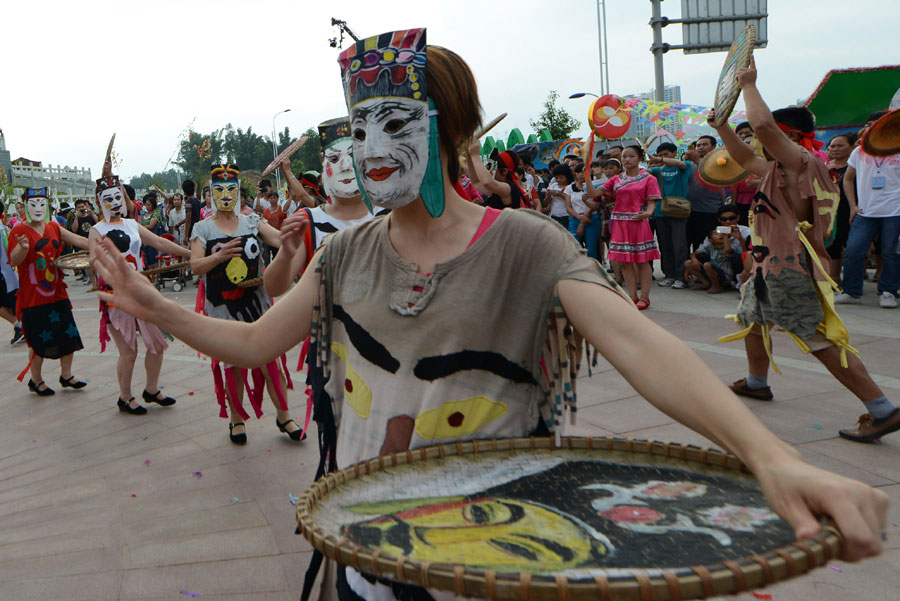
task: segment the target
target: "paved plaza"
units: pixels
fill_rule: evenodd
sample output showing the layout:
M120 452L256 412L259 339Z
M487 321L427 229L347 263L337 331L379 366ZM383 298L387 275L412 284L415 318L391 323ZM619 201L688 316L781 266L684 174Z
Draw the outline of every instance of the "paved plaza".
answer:
M57 361L46 364L44 376L58 394L42 399L14 379L28 359L25 344L10 348L11 327L0 327L0 539L0 601L79 600L223 600L272 601L296 600L312 547L296 534L292 498L309 486L319 457L313 440L296 444L276 430L274 413L266 400L267 415L248 423L248 445L235 447L228 439L227 421L219 418L208 361L177 341L167 351L161 382L165 393L179 400L173 408L150 407L147 416L126 415L116 409L115 348L99 354L97 299L82 283L69 287L86 350L76 354L74 374L90 383L83 391L61 390ZM787 337L776 337L774 352L784 375L769 377L776 396L775 402L746 401L754 412L779 436L796 447L811 463L880 487L892 498L887 549L882 557L854 565L836 562L805 577L764 590L776 601L897 600L900 582L900 432L870 446L838 439L837 429L852 426L863 409L811 356L803 355ZM607 364L602 361L589 378L585 368L579 380L579 424L571 434L629 436L707 445L711 444L650 406ZM742 342L721 344L715 339L734 330L721 316L735 311L737 293L713 294L658 288L654 285L651 308L646 315L685 341L728 383L747 374ZM864 305L839 308L867 367L895 403L900 396L900 310L879 310L873 286L867 282ZM167 294L185 306L194 307L195 287ZM299 387L289 397L295 416L304 413L305 399ZM139 396L143 386L143 367L139 358L133 392ZM288 354L288 366L296 366L298 348ZM748 592L735 599L754 600Z

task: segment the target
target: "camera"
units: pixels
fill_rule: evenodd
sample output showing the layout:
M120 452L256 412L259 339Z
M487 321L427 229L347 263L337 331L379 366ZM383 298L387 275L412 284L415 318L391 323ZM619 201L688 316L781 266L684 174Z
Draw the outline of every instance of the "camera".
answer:
M731 233L731 227L727 226L717 226L716 228L716 232L720 234L727 234Z

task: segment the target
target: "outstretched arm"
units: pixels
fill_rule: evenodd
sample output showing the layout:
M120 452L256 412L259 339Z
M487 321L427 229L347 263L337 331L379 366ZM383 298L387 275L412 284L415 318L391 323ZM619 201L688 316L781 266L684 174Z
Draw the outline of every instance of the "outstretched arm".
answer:
M710 111L707 122L709 126L716 130L730 156L740 164L745 169L758 176L764 176L768 169L768 162L764 159L756 155L752 148L741 140L727 122L717 126L715 123L715 111Z
M305 189L298 179L294 175L291 169L289 159L286 158L278 165L287 185L287 197L295 202L300 203L309 208L316 208L316 201Z
M737 80L741 87L745 103L747 116L754 133L771 156L789 170L796 172L802 166L802 158L801 147L793 142L777 125L772 114L756 86L757 73L755 64L755 60L751 59L750 66L737 72Z
M280 251L265 270L263 276L265 290L271 297L280 296L288 290L291 284L305 266L307 258L307 250L303 241L306 229L310 225L305 211L301 211L289 217L284 221L281 231L281 247Z
M186 258L190 258L191 252L186 248L169 240L156 235L144 226L139 225L139 229L141 241L144 245L148 245L162 252Z
M63 242L79 249L86 250L89 248L87 239L82 236L75 234L64 228L60 228L60 237Z
M736 455L755 473L772 508L794 528L799 539L811 536L820 530L817 516L829 515L835 520L845 539L843 558L852 561L881 553L880 532L885 529L888 504L887 495L859 482L807 465L797 451L777 438L756 417L690 349L674 336L641 315L636 309L613 292L596 284L564 279L557 287L565 311L575 328L610 361L638 392L660 410Z
M309 331L316 286L314 270L310 270L283 300L275 304L256 322L250 323L210 318L194 312L162 296L149 280L138 273L128 264L109 239L97 245L92 266L113 289L110 293L98 293L99 298L140 319L154 323L200 352L233 365L246 368L253 368L270 362L306 337Z
M507 183L497 181L488 171L481 159L477 140L473 140L467 149L466 156L468 173L471 180L476 187L480 192L490 194L498 194L505 204L511 204L511 185Z

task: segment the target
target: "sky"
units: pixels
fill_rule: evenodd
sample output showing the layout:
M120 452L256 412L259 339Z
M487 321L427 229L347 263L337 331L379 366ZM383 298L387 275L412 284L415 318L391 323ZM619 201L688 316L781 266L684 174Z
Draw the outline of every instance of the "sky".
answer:
M294 135L323 121L346 114L337 62L338 52L327 41L338 34L330 18L344 19L361 38L396 29L427 26L429 43L452 48L469 63L476 77L486 120L506 111L509 115L491 134L504 140L514 126L528 136L550 89L560 92L559 104L582 122L582 135L591 98L567 99L575 91L600 93L597 12L595 0L494 0L396 0L386 5L367 1L313 2L210 0L44 0L32 2L5 2L0 17L0 47L4 55L0 77L0 125L13 158L22 156L48 164L87 167L99 178L107 142L114 131L122 179L162 170L176 149L179 137L188 126L205 133L230 124L270 136L273 116L284 108L292 111L277 116L276 129L288 127ZM768 0L768 47L755 51L760 91L773 109L808 97L830 69L899 63L895 27L900 17L900 3L871 0ZM625 95L649 91L654 85L650 19L651 3L646 0L606 0L610 92ZM674 49L665 55L665 84L681 84L684 103L710 106L725 53L686 55ZM663 30L664 42L681 44L681 26L671 25ZM662 15L680 18L681 2L669 0L662 3Z

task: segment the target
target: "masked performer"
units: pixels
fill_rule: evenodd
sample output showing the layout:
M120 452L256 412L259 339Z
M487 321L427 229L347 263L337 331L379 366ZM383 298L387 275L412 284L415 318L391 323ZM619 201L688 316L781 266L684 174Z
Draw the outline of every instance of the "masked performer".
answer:
M41 396L53 395L55 391L46 385L41 372L44 358L59 359L61 374L58 380L61 386L76 389L82 389L86 384L72 376L73 353L83 347L72 312L61 270L53 262L61 254L64 244L87 250L87 240L61 227L50 216L47 188L28 188L22 195L26 213L26 221L16 225L9 234L8 253L10 264L17 267L20 287L17 296L17 317L22 325L22 331L31 350L29 390ZM21 381L28 370L27 368L17 377Z
M136 401L131 392L132 375L137 354L137 336L139 332L147 351L145 358L146 382L142 397L145 402L168 406L175 404L176 400L161 393L158 382L163 359L163 352L169 346L157 326L135 318L101 300L100 340L101 352L105 351L107 342L112 338L119 352L117 374L120 393L117 404L120 411L138 415L147 414L147 409ZM184 257L190 257L189 251L179 245L155 235L135 220L126 217L129 200L116 175L98 179L96 183L96 197L104 219L91 228L88 239L92 254L105 237L110 239L129 264L138 272L142 271L141 245L151 246L160 251ZM100 289L108 289L101 280Z
M577 366L572 331L574 325L653 405L739 456L756 474L770 503L804 538L820 530L816 514L831 514L848 536L844 557L857 558L880 552L888 496L863 484L811 466L767 429L690 349L669 333L642 316L626 296L609 281L597 262L586 257L569 233L538 212L486 209L467 201L456 193L460 150L467 147L481 120L474 76L459 55L438 46L426 46L424 29L388 33L358 42L340 56L353 140L353 158L363 196L375 206L392 208L391 215L329 235L297 285L256 323L214 322L189 313L129 272L120 258L108 253L94 261L104 277L114 278L116 304L155 321L191 345L238 366L273 359L311 333L316 411L327 468L343 467L380 454L460 440L560 433L575 406L574 389ZM396 593L422 599L407 587L386 585L348 568L338 578L342 598L391 599Z
M864 403L868 412L859 418L857 427L838 431L841 437L861 442L868 442L900 429L900 410L892 404L871 378L849 342L849 333L834 309L834 290L838 288L829 276L829 257L823 245L839 202L839 192L826 167L812 152L816 148L809 142L815 131L814 117L806 107L792 107L770 112L757 89L755 63L738 74L750 123L766 154L766 158L759 157L725 124L716 127L731 156L752 173L764 177L750 207L753 263L750 280L744 285L736 319L743 329L736 334L724 337L722 341L744 338L749 362L749 376L732 384L732 390L738 394L759 400L771 400L773 395L767 379L771 356L770 332L774 326L787 332L804 352L810 352Z
M257 214L243 215L234 210L240 205L240 180L238 166L227 164L212 167L210 182L214 213L212 218L196 223L191 235L191 267L194 274L203 276L203 290L198 290L198 307L211 317L248 323L257 321L272 304L261 284L245 287L240 285L262 275L261 242L280 248L279 232L261 220ZM245 444L246 435L244 422L249 416L243 407L243 387L247 388L249 399L257 417L262 415L261 402L264 385L277 409L276 423L280 431L289 435L292 440L302 440L303 432L289 416L285 389L291 385L283 356L255 362L251 373L252 387L246 370L227 365L223 369L218 360L213 360L215 388L220 407L220 417L229 417L226 401L230 411L230 439L237 444ZM264 368L254 367L266 362Z
M322 150L321 159L324 167L322 180L328 200L327 204L319 205L312 209L302 208L282 223L282 249L266 270L264 276L266 291L273 296L280 296L286 292L295 278L299 276L327 235L351 226L368 222L378 215L386 213L386 209L374 209L364 201L360 193L353 164L349 122L348 118L337 118L322 123L318 127ZM307 192L305 184L294 177L290 170L290 165L287 159L280 166L292 197L307 208L316 202ZM293 244L299 231L303 237L303 243L298 245Z

